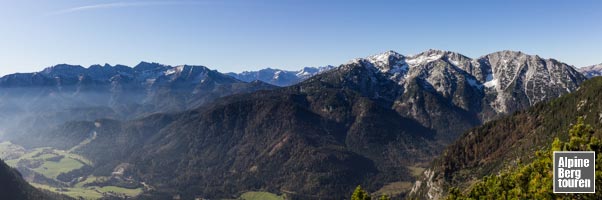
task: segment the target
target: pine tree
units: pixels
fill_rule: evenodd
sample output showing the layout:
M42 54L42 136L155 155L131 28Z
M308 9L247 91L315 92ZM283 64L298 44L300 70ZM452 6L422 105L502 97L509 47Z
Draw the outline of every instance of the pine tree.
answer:
M352 195L351 200L371 200L371 198L369 194L361 188L362 187L358 185L354 191Z

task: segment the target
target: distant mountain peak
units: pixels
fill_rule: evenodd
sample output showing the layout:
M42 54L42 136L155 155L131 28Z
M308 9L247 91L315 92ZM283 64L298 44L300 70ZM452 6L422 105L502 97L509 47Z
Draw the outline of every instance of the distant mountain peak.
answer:
M256 80L259 80L266 83L278 86L289 86L300 82L313 76L318 74L329 70L335 68L334 66L329 65L321 67L305 67L300 70L293 71L277 69L269 67L255 71L244 71L240 73L228 73L226 74L240 80L247 82L252 82Z
M404 66L405 62L404 60L405 56L394 51L390 50L385 52L367 57L366 60L371 63L381 71L386 72L392 69L392 68Z
M512 60L517 60L517 59L526 57L527 58L542 59L542 58L536 55L533 55L527 54L521 51L503 50L501 51L499 51L488 54L481 57L496 57L501 58L505 61L508 62Z
M171 66L158 63L153 62L151 63L143 61L140 62L140 63L133 67L134 70L139 71L144 71L155 70L164 69L170 67L172 67Z
M598 76L602 76L602 63L600 64L594 65L578 68L577 70L588 78L590 78Z
M529 55L521 51L511 50L502 50L500 51L495 52L492 54L505 54L520 55Z
M397 52L392 50L389 50L387 51L373 55L368 57L369 59L380 60L391 57L393 57L401 58L406 57L405 56Z
M461 65L461 63L467 60L472 60L472 59L462 54L455 52L444 50L432 49L430 49L426 51L413 56L409 56L408 59L408 64L413 65L419 65L431 62L439 59L447 61L457 66Z
M78 70L83 69L85 68L80 65L76 65L64 64L58 64L53 66L45 68L42 72L51 72L55 70Z
M453 53L453 52L445 50L435 49L428 49L428 50L421 53L422 54L433 55L437 54L435 55L441 55L449 53Z
M84 74L86 69L86 68L83 67L79 65L59 64L54 66L50 67L44 69L41 73L46 75L50 77L78 77Z

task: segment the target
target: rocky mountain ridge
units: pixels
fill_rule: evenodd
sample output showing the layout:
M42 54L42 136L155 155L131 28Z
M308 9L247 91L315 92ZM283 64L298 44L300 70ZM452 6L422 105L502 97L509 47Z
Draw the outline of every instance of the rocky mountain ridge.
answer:
M199 107L218 98L233 94L272 89L277 87L260 81L244 82L203 66L182 65L178 66L171 66L154 63L142 62L134 67L129 67L121 65L95 65L85 68L81 66L63 64L50 67L35 73L22 73L7 75L0 78L0 114L4 116L0 120L0 131L8 132L11 139L22 138L27 141L33 135L66 122L76 120L94 120L102 118L121 119L125 120L132 119L155 113L178 112Z
M256 71L244 71L240 73L235 73L231 72L226 74L246 82L250 82L258 80L274 85L279 86L288 86L296 84L313 76L327 71L336 67L329 65L328 66L318 67L305 67L301 70L293 71L267 68Z
M602 64L598 64L596 65L588 66L579 68L578 71L585 75L588 78L590 78L598 76L602 76Z
M392 107L404 116L415 119L427 127L438 129L432 121L443 122L441 128L456 124L462 124L460 128L451 131L458 133L464 131L466 127L473 126L506 115L515 111L524 109L535 104L576 90L585 77L578 72L571 66L553 59L544 59L538 56L514 51L502 51L493 53L474 59L465 56L454 52L437 50L429 50L413 56L405 56L393 51L389 51L365 58L355 59L347 63L364 66L372 72L365 76L382 76L397 84L388 86L387 91L379 91L379 88L371 88L373 94L366 94L375 98L387 97L387 101L391 101ZM463 116L459 121L451 122L448 116ZM344 65L332 71L346 70ZM431 106L424 103L432 102Z

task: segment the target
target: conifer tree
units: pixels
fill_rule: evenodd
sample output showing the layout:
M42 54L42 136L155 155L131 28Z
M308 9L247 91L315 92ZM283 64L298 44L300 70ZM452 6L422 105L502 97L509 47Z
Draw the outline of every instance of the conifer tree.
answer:
M351 200L371 200L371 198L369 194L361 188L362 187L358 185L354 191L352 195Z

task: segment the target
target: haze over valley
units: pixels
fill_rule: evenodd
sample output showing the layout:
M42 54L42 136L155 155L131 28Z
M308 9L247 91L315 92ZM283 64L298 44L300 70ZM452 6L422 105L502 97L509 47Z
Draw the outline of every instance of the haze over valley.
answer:
M442 1L377 1L175 0L56 0L50 1L0 0L0 130L0 200L342 200L376 200L571 199L602 199L602 173L602 142L602 22L602 1L591 0L550 2L538 0ZM557 160L587 162L587 166L555 165ZM595 193L558 193L566 191Z

